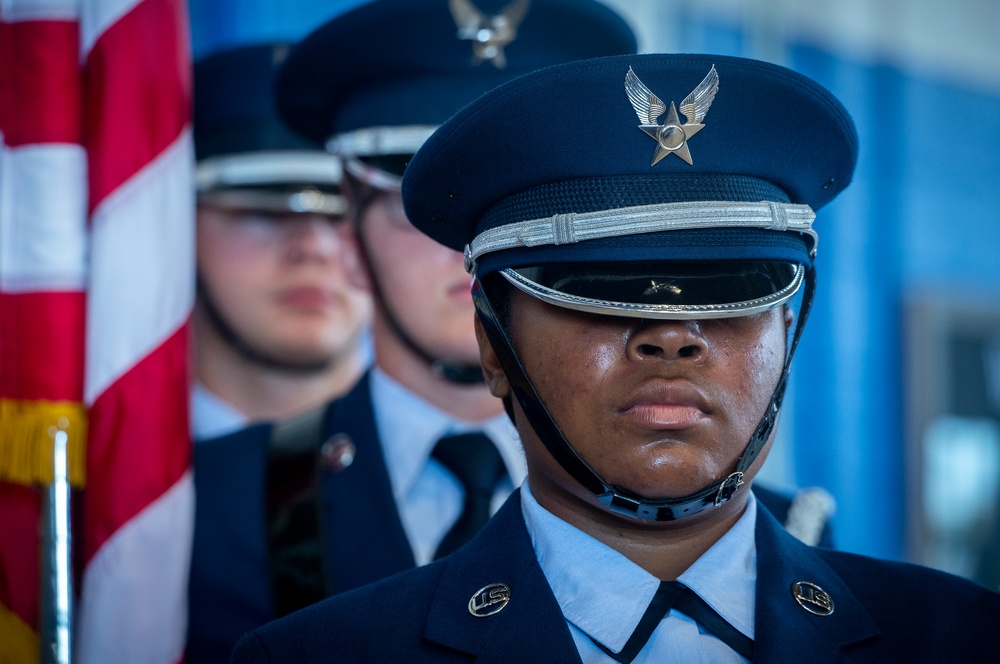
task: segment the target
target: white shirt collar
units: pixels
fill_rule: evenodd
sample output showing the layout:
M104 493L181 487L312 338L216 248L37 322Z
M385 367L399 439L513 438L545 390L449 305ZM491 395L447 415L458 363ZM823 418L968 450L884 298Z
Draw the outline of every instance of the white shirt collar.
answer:
M371 370L370 385L378 436L382 444L394 492L398 500L407 495L419 478L437 441L444 436L474 430L482 430L496 444L507 467L514 486L519 485L525 474L523 457L514 428L505 413L481 422L468 422L453 417L415 395L376 367Z
M536 502L526 481L521 488L522 511L538 560L567 621L615 652L620 651L637 625L659 585L659 580L616 551L553 515ZM751 493L745 512L729 531L682 574L678 579L706 601L739 631L753 639L756 571L756 550L755 543L756 501Z

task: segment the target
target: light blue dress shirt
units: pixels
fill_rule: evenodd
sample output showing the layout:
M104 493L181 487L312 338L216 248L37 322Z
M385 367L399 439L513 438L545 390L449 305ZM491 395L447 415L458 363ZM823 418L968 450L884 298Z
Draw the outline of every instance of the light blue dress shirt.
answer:
M412 547L416 563L421 566L432 560L434 552L441 540L461 514L464 503L464 490L454 475L430 456L434 447L442 436L477 430L483 431L496 445L508 470L509 478L502 482L493 498L493 512L497 510L509 494L523 481L526 471L523 453L514 428L506 413L482 422L468 422L456 419L415 395L375 367L371 373L371 390L377 430L383 450L394 495L404 528Z
M538 560L566 619L584 664L618 664L594 643L594 638L615 653L620 652L636 627L659 585L659 580L614 550L553 515L538 504L525 482L521 489L522 509ZM732 528L677 579L701 597L734 627L753 639L756 568L755 526L756 518L756 501L751 493L745 512ZM747 661L687 616L673 609L660 623L633 663L682 662L686 664L715 664Z
M190 427L192 439L197 442L214 439L246 428L250 423L247 417L228 403L209 391L201 383L196 383L192 389L190 396Z

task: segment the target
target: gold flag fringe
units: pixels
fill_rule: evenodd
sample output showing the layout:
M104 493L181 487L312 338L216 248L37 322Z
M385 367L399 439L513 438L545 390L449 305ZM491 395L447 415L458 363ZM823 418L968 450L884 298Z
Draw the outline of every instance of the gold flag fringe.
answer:
M2 604L0 604L0 664L37 664L40 660L39 637L32 629L15 614Z
M53 432L58 428L65 430L68 437L68 463L70 484L82 489L86 477L85 460L87 421L86 409L80 403L65 401L18 400L0 399L0 480L29 486L51 484L54 476L53 463L54 443Z

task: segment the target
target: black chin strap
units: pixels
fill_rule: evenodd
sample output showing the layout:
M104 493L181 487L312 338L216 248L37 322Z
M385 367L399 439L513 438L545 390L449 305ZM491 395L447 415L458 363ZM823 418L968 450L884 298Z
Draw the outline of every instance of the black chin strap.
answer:
M200 274L196 278L196 291L198 302L207 319L220 337L245 359L265 368L295 375L306 375L319 373L328 369L333 362L333 358L325 358L312 362L294 363L269 355L266 351L256 348L248 342L243 337L223 316Z
M568 441L540 399L512 345L509 335L500 322L480 280L476 279L473 288L473 298L486 334L510 383L514 394L532 427L555 460L575 479L613 512L630 518L660 521L670 521L693 515L726 502L744 485L743 477L765 445L775 426L785 390L791 362L811 307L815 285L815 273L813 265L807 266L802 304L780 378L765 412L740 456L732 473L696 492L683 497L671 499L650 499L604 481L583 459Z
M484 384L484 379L481 367L478 363L474 364L466 364L433 357L416 343L409 334L407 334L390 308L384 297L379 293L380 307L391 330L402 343L412 352L428 364L435 375L449 382L464 385Z

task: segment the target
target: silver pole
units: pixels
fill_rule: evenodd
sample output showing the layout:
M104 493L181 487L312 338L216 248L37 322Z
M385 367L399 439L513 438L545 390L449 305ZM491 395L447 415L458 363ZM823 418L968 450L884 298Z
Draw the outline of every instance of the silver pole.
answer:
M40 664L71 664L73 583L71 561L70 487L68 473L67 436L68 421L60 419L59 426L49 428L49 435L54 439L54 479L43 495L40 550L41 556L40 580L41 584L40 647Z

